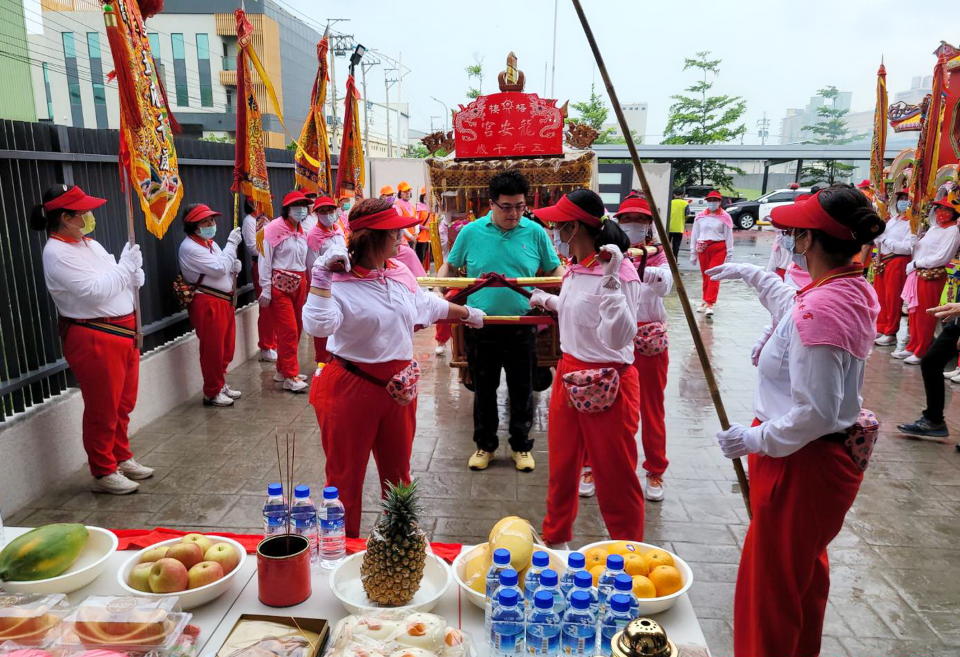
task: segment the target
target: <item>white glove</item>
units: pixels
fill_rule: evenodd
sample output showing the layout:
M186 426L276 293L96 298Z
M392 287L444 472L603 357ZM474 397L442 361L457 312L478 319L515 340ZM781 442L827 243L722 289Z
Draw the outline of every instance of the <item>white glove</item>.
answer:
M552 312L556 312L558 307L558 297L543 290L539 289L535 289L532 293L529 302L531 308L541 308Z
M261 308L264 308L269 306L271 302L271 295L268 290L264 289L261 293L260 297L258 298L258 302Z
M760 451L760 426L749 428L739 424L732 424L729 429L717 433L716 438L724 456L731 459L745 456L751 453L756 453Z
M906 267L906 274L908 275L913 272L914 272L916 268L915 264L912 260Z
M330 248L318 258L318 265L326 269L333 271L338 269L334 266L338 263L342 266L342 270L348 272L350 271L349 253L341 247L336 246Z
M229 234L227 239L227 243L236 246L238 246L242 240L241 227L236 227Z
M605 253L610 255L610 259L602 264L602 268L604 276L619 278L619 273L622 261L624 256L620 249L614 245L608 244L600 248L601 255Z
M133 279L135 283L137 288L141 288L144 284L145 280L145 275L142 269L138 268L133 274Z
M126 270L132 275L138 269L142 267L143 262L142 255L139 244L134 243L133 246L128 242L124 247L121 253L118 264Z
M734 254L734 250L728 250L726 254L726 261L728 261L732 260Z
M764 270L756 265L741 263L727 263L708 269L705 273L715 281L732 280L741 280L755 272L763 272Z
M231 268L232 274L237 274L241 271L242 267L242 262L238 259L234 259Z
M758 366L760 355L763 348L768 341L773 332L774 328L773 325L768 325L763 332L753 347L751 353L751 361L754 367Z
M486 314L483 310L473 307L465 306L468 313L467 317L462 321L467 327L478 329L484 326L484 318Z

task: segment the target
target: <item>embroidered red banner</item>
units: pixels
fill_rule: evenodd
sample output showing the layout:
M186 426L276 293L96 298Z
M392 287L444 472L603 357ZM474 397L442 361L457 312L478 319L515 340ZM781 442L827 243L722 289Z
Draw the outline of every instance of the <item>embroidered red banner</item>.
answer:
M454 117L455 147L455 160L503 159L539 157L559 157L563 155L563 118L561 110L553 99L542 99L537 94L517 92L503 92L479 97L465 106L461 105Z

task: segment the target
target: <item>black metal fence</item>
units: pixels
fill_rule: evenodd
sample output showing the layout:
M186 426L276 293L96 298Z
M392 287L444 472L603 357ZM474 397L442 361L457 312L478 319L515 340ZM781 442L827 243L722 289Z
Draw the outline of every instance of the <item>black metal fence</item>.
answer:
M110 252L118 256L127 238L125 203L119 190L117 157L119 140L118 131L83 129L2 120L0 124L0 357L0 422L59 393L73 383L62 353L56 309L45 287L40 256L46 236L27 227L30 209L41 201L43 190L56 183L78 184L89 194L108 199L109 203L97 211L97 225L94 237ZM138 205L135 201L136 235L143 252L146 282L140 293L145 350L152 349L191 330L187 317L173 295L171 284L178 272L177 251L183 235L178 218L161 241L147 231ZM181 208L200 201L221 212L218 240L222 243L233 222L232 174L234 153L232 145L177 138L176 144L185 194ZM279 199L293 186L293 156L288 150L267 150L271 188ZM238 281L241 304L252 300L249 257L245 255L245 265Z

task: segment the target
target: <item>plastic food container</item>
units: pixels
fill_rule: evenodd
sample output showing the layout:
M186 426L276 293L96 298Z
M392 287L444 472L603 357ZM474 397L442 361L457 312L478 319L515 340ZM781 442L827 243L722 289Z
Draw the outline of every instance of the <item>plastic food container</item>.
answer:
M41 648L51 644L63 618L69 611L69 606L64 595L60 594L41 595L35 594L0 594L0 645L4 651L21 647Z
M87 599L82 605L64 619L60 639L56 648L69 651L103 648L132 653L141 653L170 650L177 642L192 617L189 613L172 611L176 604L176 599L152 599L130 596L96 596Z

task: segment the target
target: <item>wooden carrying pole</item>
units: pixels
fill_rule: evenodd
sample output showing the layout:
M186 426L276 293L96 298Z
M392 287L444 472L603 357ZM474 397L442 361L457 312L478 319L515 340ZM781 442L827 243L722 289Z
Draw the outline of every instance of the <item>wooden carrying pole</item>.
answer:
M669 245L669 238L641 164L634 142L630 137L631 133L588 20L582 8L580 0L572 0L602 77L619 124L621 132L626 137L626 144L628 148L643 191L649 203L658 235L662 244ZM692 336L716 412L722 428L726 430L730 425L707 353L687 294L678 267L675 254L668 247L664 251L670 267L688 326ZM748 515L751 514L749 494L749 484L741 460L737 458L732 460Z
M128 243L131 247L136 244L133 206L132 199L132 194L134 194L129 175L129 170L125 167L121 160L120 168L123 184L124 196L126 208L128 235ZM136 327L136 346L139 352L143 350L143 339L141 309L139 287L136 282L136 280L132 280L132 286Z

